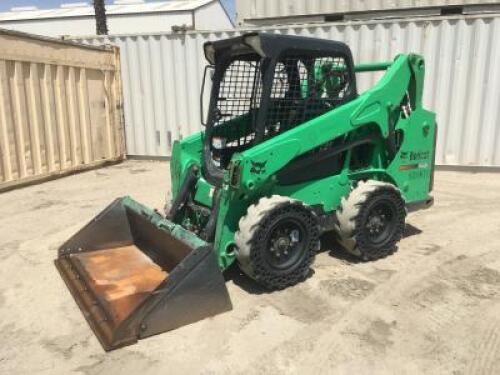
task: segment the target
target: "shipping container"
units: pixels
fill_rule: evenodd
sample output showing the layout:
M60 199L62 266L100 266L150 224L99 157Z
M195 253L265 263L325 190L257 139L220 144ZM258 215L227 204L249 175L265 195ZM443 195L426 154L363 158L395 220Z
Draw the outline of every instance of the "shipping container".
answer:
M323 22L335 19L344 18L348 19L392 17L399 16L426 16L456 13L470 14L477 13L500 11L500 2L493 0L271 0L236 0L237 21L238 25L265 25L291 23L299 21L304 22Z
M351 47L356 63L391 60L399 53L415 52L425 55L426 69L424 103L426 107L437 112L439 128L436 162L441 165L476 166L500 166L500 14L491 15L428 17L411 19L379 20L275 27L259 29L266 32L299 35L344 41ZM89 44L111 44L120 46L122 60L127 148L127 154L151 157L170 157L173 141L200 130L199 95L205 62L203 54L203 42L230 37L253 29L241 29L237 31L203 32L191 32L183 34L126 35L107 38L84 39ZM383 73L359 73L357 77L360 91L372 86Z
M118 48L93 47L20 33L0 30L0 191L12 187L122 159L124 155L120 69Z

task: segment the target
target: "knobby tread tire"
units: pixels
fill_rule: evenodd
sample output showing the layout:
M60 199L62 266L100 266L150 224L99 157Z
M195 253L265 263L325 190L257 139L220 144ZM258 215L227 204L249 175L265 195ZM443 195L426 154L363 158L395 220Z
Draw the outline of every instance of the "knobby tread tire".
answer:
M238 263L242 271L261 285L269 289L282 289L296 284L306 278L316 254L320 247L320 228L317 216L310 208L299 201L277 195L269 197L263 197L256 203L249 206L246 214L239 220L239 228L235 235L235 240L237 247L236 254ZM308 232L308 240L305 252L299 264L294 265L293 269L287 270L277 270L270 267L263 257L263 251L267 251L265 241L266 233L271 222L281 216L292 215L302 221Z
M341 244L349 252L364 261L371 261L383 258L393 253L397 248L396 244L402 237L404 232L406 211L405 203L398 188L389 183L373 180L359 181L356 187L350 193L347 197L342 198L340 207L337 211L337 216L339 224L338 229ZM378 248L373 247L367 239L366 233L364 233L362 220L364 213L370 201L377 197L381 197L390 201L394 204L397 214L397 221L393 234L388 241Z

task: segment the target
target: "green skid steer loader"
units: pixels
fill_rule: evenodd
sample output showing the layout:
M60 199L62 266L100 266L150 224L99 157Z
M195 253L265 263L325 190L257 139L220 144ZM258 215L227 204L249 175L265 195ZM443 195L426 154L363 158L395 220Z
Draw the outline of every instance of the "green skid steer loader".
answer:
M393 61L354 65L351 51L345 43L303 37L250 33L235 38L205 43L204 51L211 68L211 89L207 120L203 131L175 142L171 160L172 199L168 202L165 216L126 197L117 199L86 226L60 247L56 265L73 296L104 348L108 350L131 344L142 338L178 327L232 309L222 272L235 263L253 280L267 289L281 289L295 284L307 277L320 246L320 235L326 231L335 231L346 250L363 260L376 260L392 253L403 234L407 212L431 206L436 132L435 114L423 108L424 58L416 54L398 55ZM379 82L361 95L357 91L355 73L387 70Z

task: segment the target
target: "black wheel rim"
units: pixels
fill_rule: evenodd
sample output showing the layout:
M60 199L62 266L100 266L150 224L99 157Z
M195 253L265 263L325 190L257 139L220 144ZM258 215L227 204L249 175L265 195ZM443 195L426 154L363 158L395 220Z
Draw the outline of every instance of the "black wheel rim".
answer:
M364 225L365 231L370 242L374 245L383 245L386 241L390 240L396 230L397 216L396 208L392 202L384 199L375 202L369 207Z
M307 241L306 234L306 230L303 224L296 220L292 219L278 221L270 230L266 240L265 261L272 267L281 270L289 269L299 263L306 252L304 251Z

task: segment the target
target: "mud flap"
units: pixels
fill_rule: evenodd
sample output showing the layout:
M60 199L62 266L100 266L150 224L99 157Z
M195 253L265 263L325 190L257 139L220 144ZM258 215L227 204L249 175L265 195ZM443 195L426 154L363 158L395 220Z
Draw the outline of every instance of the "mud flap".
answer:
M110 350L135 343L138 339L164 332L232 309L225 282L212 247L192 233L165 219L159 214L141 205L130 198L126 197L116 200L82 229L59 248L59 253L55 263L62 277L89 324L105 350Z

